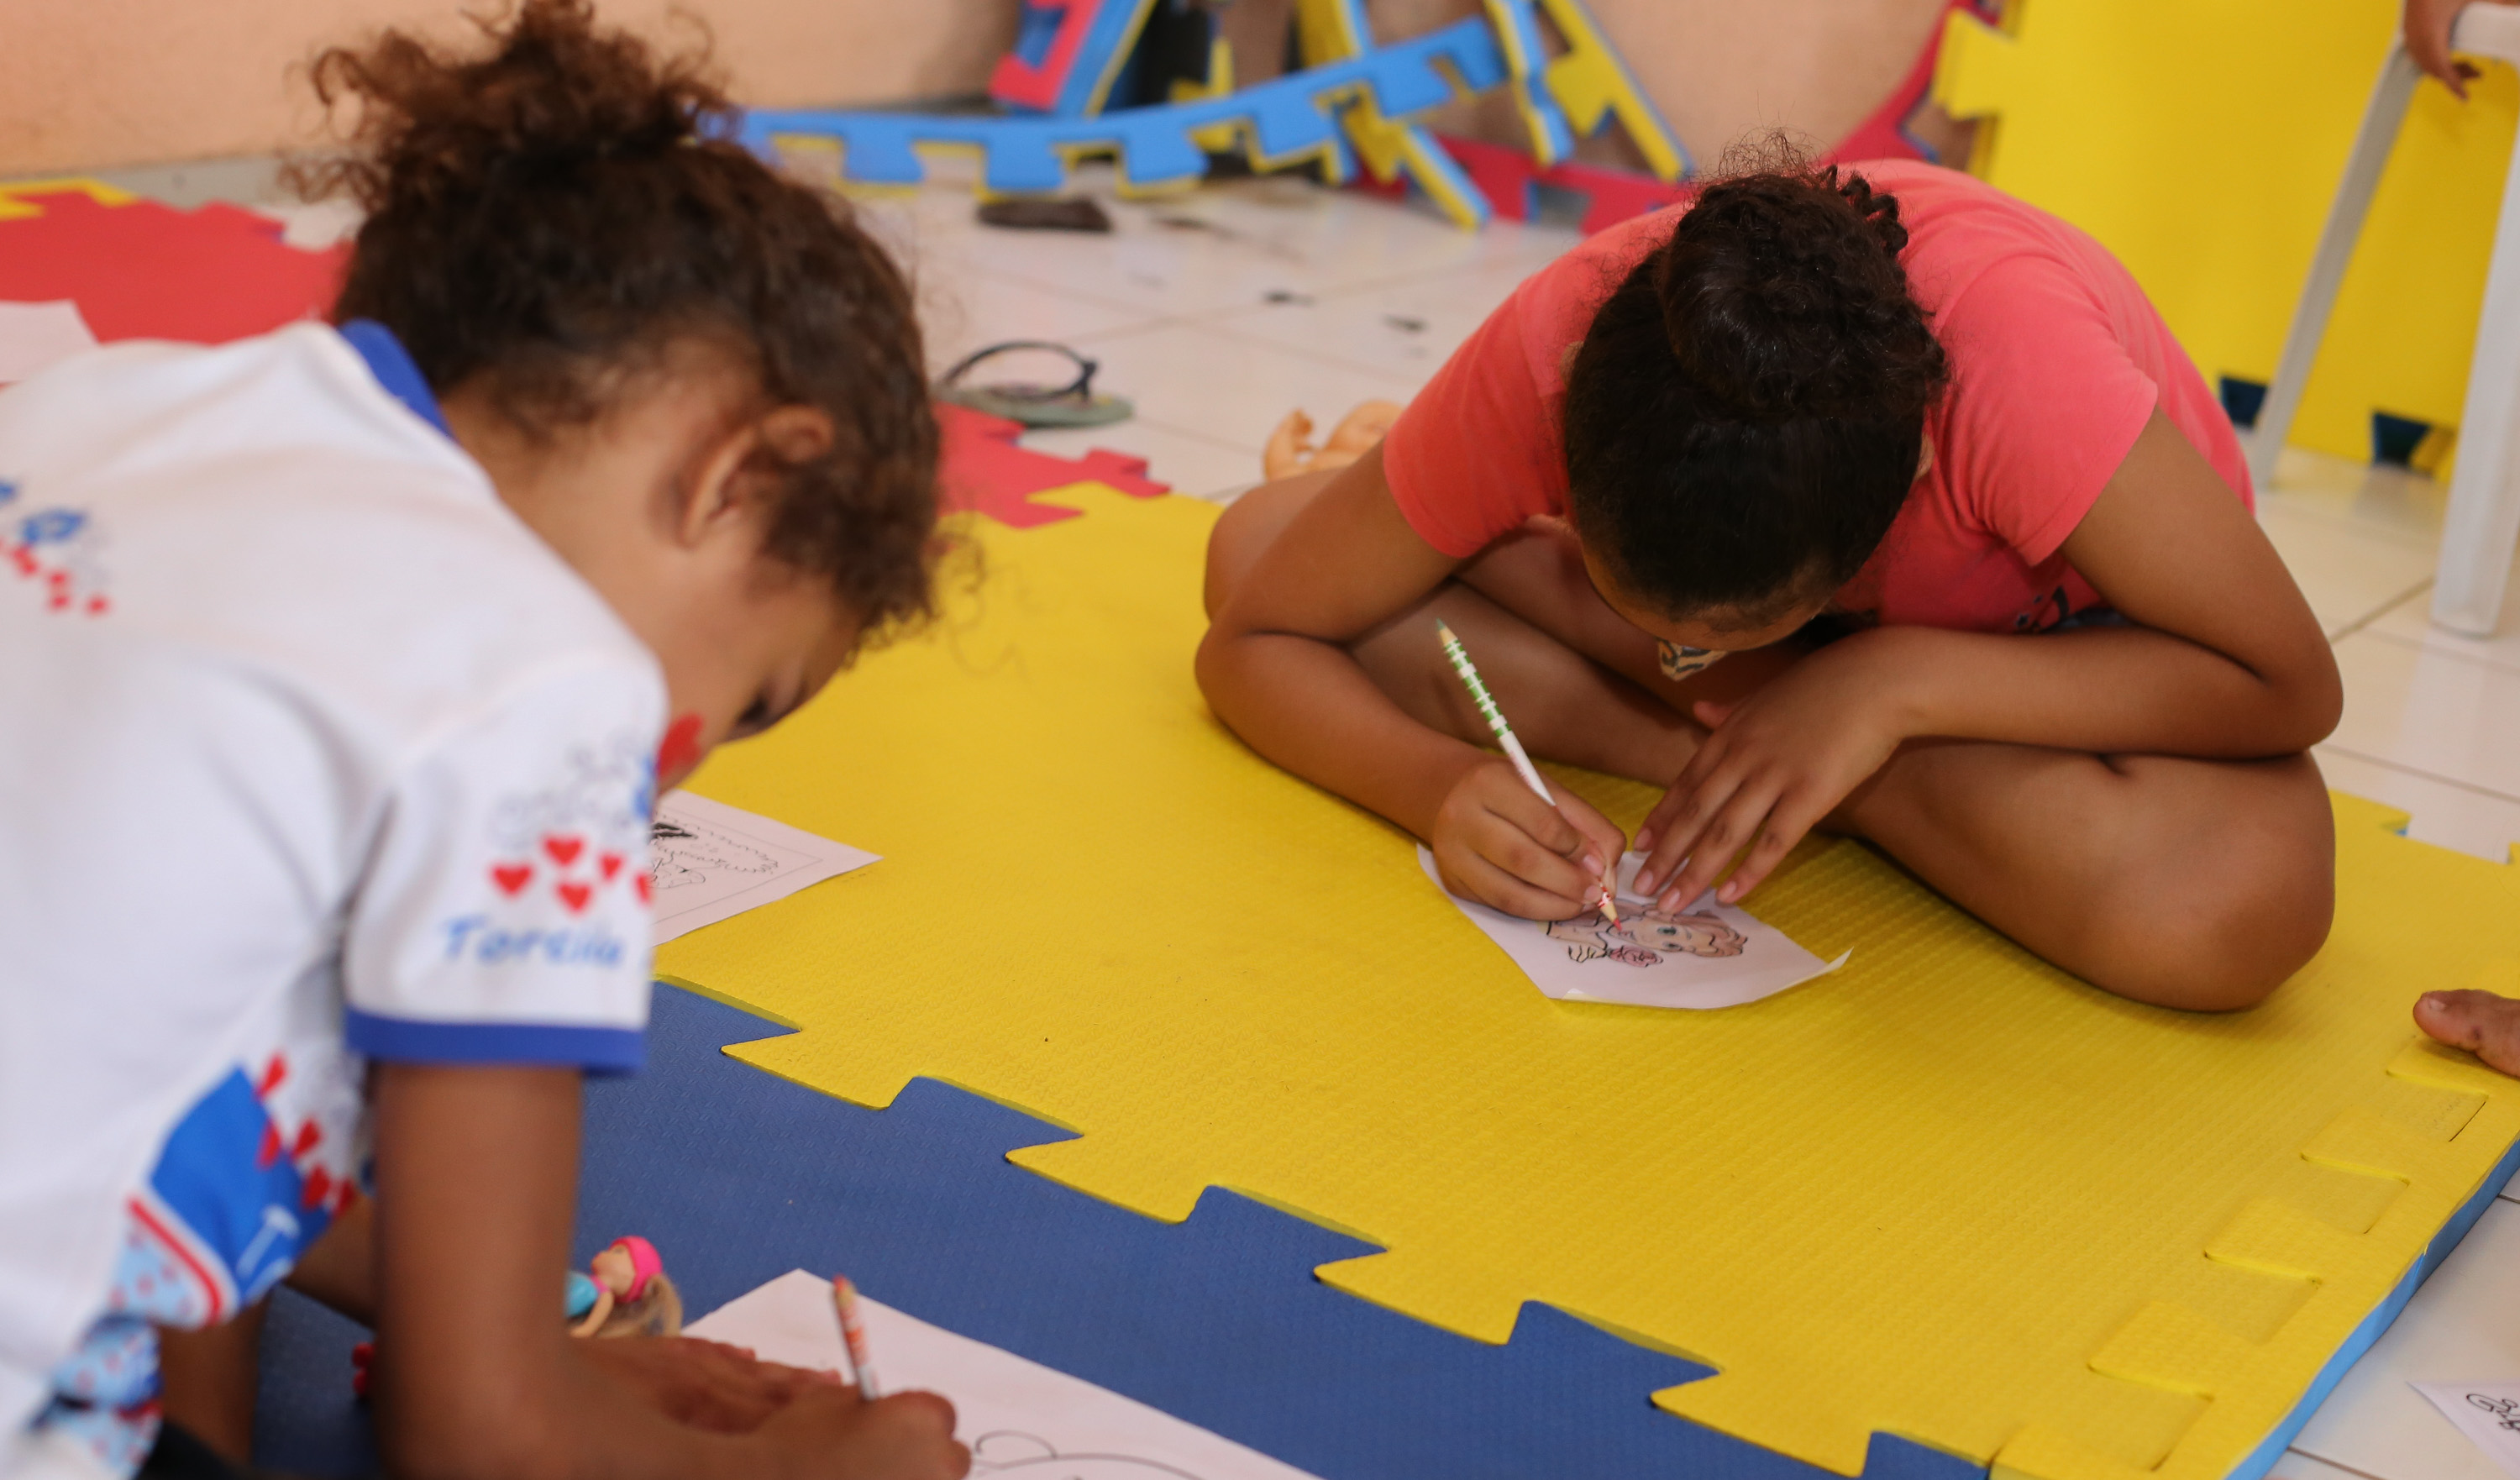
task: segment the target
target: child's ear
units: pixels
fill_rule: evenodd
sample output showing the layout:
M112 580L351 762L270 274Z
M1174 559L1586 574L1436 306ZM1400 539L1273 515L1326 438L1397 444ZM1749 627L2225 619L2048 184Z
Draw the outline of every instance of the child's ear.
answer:
M756 420L730 426L702 449L695 472L685 483L678 517L678 538L687 547L697 546L723 530L735 529L751 538L750 520L754 517L752 480L771 467L784 467L808 462L829 452L836 437L832 418L817 408L785 405Z

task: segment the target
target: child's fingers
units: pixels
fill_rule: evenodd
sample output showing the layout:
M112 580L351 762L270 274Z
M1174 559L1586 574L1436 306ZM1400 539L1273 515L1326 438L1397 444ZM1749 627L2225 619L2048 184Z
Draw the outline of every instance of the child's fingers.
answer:
M1648 854L1635 884L1636 893L1648 897L1689 852L1700 828L1739 784L1739 769L1733 755L1732 735L1716 728L1697 748L1641 827L1635 847Z
M788 1459L779 1473L834 1477L882 1477L886 1480L960 1480L969 1469L969 1452L952 1438L956 1417L952 1404L935 1394L917 1392L896 1394L873 1403L859 1403L854 1389L824 1389L802 1396L763 1428L763 1436Z
M1640 871L1635 892L1649 897L1659 888L1668 888L1675 873L1690 860L1710 850L1709 830L1724 815L1741 789L1742 775L1730 768L1719 768L1710 775L1692 780L1686 774L1664 800L1671 810L1667 821L1654 830L1653 846Z
M705 1431L734 1434L751 1432L794 1399L809 1382L797 1369L758 1361L741 1349L695 1338L634 1337L573 1344L586 1359L641 1398L654 1411L677 1422Z
M1447 890L1522 919L1544 920L1566 919L1582 913L1591 905L1578 899L1559 895L1535 884L1475 851L1438 865Z
M1773 870L1824 815L1790 797L1779 801L1760 827L1756 839L1740 864L1717 890L1717 901L1726 904L1737 903L1763 882Z
M1664 910L1683 909L1710 887L1736 854L1757 835L1774 803L1774 792L1766 786L1742 786L1732 791L1694 838L1687 861L1658 901Z
M1571 793L1560 795L1560 809L1589 841L1591 854L1600 860L1600 873L1614 890L1619 861L1628 849L1628 841L1624 831L1582 798Z
M1579 899L1594 891L1603 868L1616 854L1600 857L1598 844L1576 826L1565 811L1541 800L1517 780L1511 787L1494 787L1480 799L1485 816L1472 819L1473 851L1537 888L1571 899Z

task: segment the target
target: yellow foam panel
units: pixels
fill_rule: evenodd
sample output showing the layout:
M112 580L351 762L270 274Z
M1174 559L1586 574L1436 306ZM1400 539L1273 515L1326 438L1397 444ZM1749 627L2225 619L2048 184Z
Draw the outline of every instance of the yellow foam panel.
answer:
M2256 1012L2183 1015L2106 997L2021 952L1857 842L1809 842L1752 901L1762 916L1846 969L1773 1000L1711 1014L1548 1001L1424 880L1402 832L1257 759L1209 714L1191 674L1209 506L1081 486L1043 496L1087 516L1021 533L976 528L988 573L930 634L873 654L776 733L711 758L697 790L884 854L884 862L665 946L659 969L803 1027L738 1053L771 1072L877 1107L917 1075L942 1080L1082 1133L1012 1157L1045 1177L1161 1220L1185 1219L1206 1186L1230 1188L1388 1250L1320 1271L1341 1289L1480 1340L1506 1341L1523 1301L1542 1301L1720 1371L1654 1396L1667 1409L1844 1474L1861 1470L1870 1433L1894 1433L2047 1480L2221 1477L2273 1427L2520 1133L2520 1086L2415 1039L2408 1009L2423 988L2490 981L2520 991L2520 889L2511 870L2403 839L2377 806L2339 797L2341 918L2326 952ZM1565 772L1559 778L1633 827L1652 797L1638 785Z
M2013 0L2001 32L1954 12L1938 68L1935 97L1957 115L1984 120L1973 170L1998 186L2089 230L2129 265L2208 380L2223 375L2269 381L2372 85L2399 23L2393 0ZM2464 105L2429 78L2419 85L2347 276L2292 436L2296 443L2362 461L2371 457L2369 414L2377 410L2448 426L2457 424L2520 97L2511 67L2491 64Z
M130 203L139 198L130 193L95 180L71 177L13 181L0 186L0 221L34 217L42 214L41 206L29 198L50 194L77 193L86 195L102 205L113 206Z

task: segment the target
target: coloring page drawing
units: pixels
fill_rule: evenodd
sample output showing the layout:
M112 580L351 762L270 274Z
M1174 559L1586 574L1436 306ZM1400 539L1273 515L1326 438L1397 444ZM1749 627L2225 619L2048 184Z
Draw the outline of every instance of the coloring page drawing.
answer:
M2505 1380L2464 1381L2412 1381L2408 1384L2426 1399L2505 1475L2520 1480L2520 1381Z
M654 940L659 943L783 897L816 882L879 861L878 856L679 789L661 798L651 826L649 875L654 915Z
M921 1389L941 1393L957 1406L958 1437L972 1449L972 1476L1030 1480L1314 1480L1307 1473L1120 1394L922 1321L861 1294L856 1303L865 1325L869 1357L885 1392ZM849 1368L828 1279L793 1270L687 1326L685 1334L749 1348L762 1360L847 1374Z
M1740 1006L1787 989L1842 965L1845 956L1826 964L1738 907L1718 905L1711 892L1682 911L1664 911L1633 893L1632 884L1643 855L1631 852L1620 863L1616 922L1597 910L1564 920L1544 922L1519 919L1448 894L1455 906L1512 959L1540 991L1552 999L1697 1009ZM1422 846L1418 850L1422 870L1441 886L1432 854Z

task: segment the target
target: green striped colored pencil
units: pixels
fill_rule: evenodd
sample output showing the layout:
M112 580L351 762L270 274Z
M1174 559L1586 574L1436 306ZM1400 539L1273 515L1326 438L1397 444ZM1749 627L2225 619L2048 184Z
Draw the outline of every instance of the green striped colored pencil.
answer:
M1546 803L1554 809L1555 799L1483 682L1457 635L1438 617L1437 630L1444 652L1522 781ZM1599 907L1606 919L1615 925L1617 921L1613 888L1605 881Z

